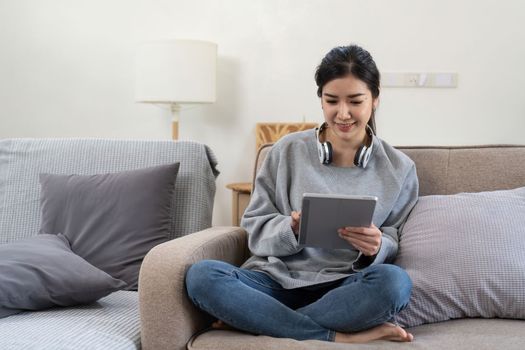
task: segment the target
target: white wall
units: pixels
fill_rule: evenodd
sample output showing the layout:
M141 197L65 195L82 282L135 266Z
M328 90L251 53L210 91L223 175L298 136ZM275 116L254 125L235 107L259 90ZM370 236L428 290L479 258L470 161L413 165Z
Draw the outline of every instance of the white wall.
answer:
M183 111L180 128L181 138L203 142L211 146L218 157L222 173L218 180L214 225L230 224L231 193L224 188L228 182L250 181L255 152L254 123L262 121L321 121L322 116L312 74L323 55L333 46L356 42L371 51L381 71L459 72L459 87L455 89L383 89L377 122L379 135L394 145L452 145L498 143L525 143L525 29L525 4L520 0L485 1L481 0L382 0L187 0L89 0L0 0L0 137L61 137L170 138L169 110L134 102L134 48L140 41L175 38L203 39L217 42L219 49L218 76L218 100L215 104Z

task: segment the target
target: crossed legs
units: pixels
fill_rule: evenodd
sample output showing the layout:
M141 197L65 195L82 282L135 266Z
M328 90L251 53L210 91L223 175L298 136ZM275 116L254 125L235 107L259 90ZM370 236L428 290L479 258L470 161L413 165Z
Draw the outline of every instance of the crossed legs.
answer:
M204 260L192 266L186 276L186 285L189 297L195 305L220 320L215 326L222 327L225 323L234 328L256 334L292 338L299 340L313 339L342 342L364 342L376 339L385 339L403 341L412 341L412 336L400 327L388 322L408 303L411 286L410 280L403 270L393 265L374 265L343 280L319 286L291 289L284 289L267 275L261 272L242 269L220 261Z

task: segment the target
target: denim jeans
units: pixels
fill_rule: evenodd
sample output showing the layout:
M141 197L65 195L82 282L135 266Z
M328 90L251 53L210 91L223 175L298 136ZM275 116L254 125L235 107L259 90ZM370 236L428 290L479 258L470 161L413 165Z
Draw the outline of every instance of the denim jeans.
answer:
M186 286L189 297L196 306L233 327L250 333L301 340L313 339L331 341L335 339L335 332L356 332L377 326L393 319L395 315L405 307L409 300L412 284L406 272L395 265L381 264L371 266L340 280L313 286L294 289L284 289L268 275L262 272L242 269L221 261L203 260L191 266L186 275Z

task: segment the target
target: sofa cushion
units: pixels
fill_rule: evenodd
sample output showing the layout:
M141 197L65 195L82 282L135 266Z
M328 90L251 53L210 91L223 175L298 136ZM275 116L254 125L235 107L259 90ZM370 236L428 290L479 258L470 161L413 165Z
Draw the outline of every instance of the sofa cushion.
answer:
M286 338L274 338L266 336L256 336L235 331L215 330L208 331L198 335L191 339L187 346L188 350L208 350L217 349L240 350L340 350L395 350L414 349L437 350L449 349L458 350L492 350L496 349L515 350L521 350L525 341L525 334L523 330L525 321L494 319L463 319L432 324L423 325L409 329L414 336L413 342L409 344L402 342L396 342L380 340L362 344L350 344L338 343L315 340L300 341Z
M38 234L41 223L40 194L39 173L89 175L124 171L177 162L181 163L175 186L175 191L171 205L170 239L180 237L210 227L216 188L215 178L218 174L216 157L208 146L191 141L145 140L73 139L0 139L0 245Z
M525 145L484 145L480 146L412 146L395 147L408 155L415 162L419 180L419 195L438 195L454 194L462 192L474 192L504 190L525 186L524 171L523 166L525 162ZM505 176L501 176L501 169L505 169Z
M0 349L5 350L29 349L34 350L80 350L84 349L95 350L140 350L140 322L138 302L138 292L132 291L117 291L93 303L81 305L74 307L56 307L37 312L24 312L0 320Z
M16 313L22 310L39 310L55 306L67 306L92 302L122 288L126 285L123 281L114 278L90 264L72 252L66 238L62 235L49 235L43 234L8 244L0 245L0 317Z
M171 164L115 173L95 175L62 175L40 174L41 190L42 220L41 233L55 234L62 233L69 241L74 252L92 264L118 279L125 281L131 290L137 290L139 269L144 257L151 248L169 239L170 205L173 194L175 180L180 163Z
M398 315L398 322L406 327L464 317L503 318L525 319L525 225L525 186L513 190L473 193L462 193L454 195L437 195L421 197L408 218L400 234L399 251L395 263L407 270L413 282L412 296L408 307Z

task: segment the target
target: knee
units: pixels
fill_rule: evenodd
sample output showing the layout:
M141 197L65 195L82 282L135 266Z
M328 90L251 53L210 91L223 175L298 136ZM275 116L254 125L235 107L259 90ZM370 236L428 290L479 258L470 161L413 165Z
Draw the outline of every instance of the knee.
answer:
M213 276L217 274L221 269L221 262L212 260L202 260L192 265L188 270L185 277L186 290L189 296L194 302L202 296L207 294L212 286L213 280Z
M376 265L374 271L373 271L376 276L379 283L378 290L384 300L389 302L397 312L401 311L408 304L412 288L412 282L405 270L395 265L385 264Z

